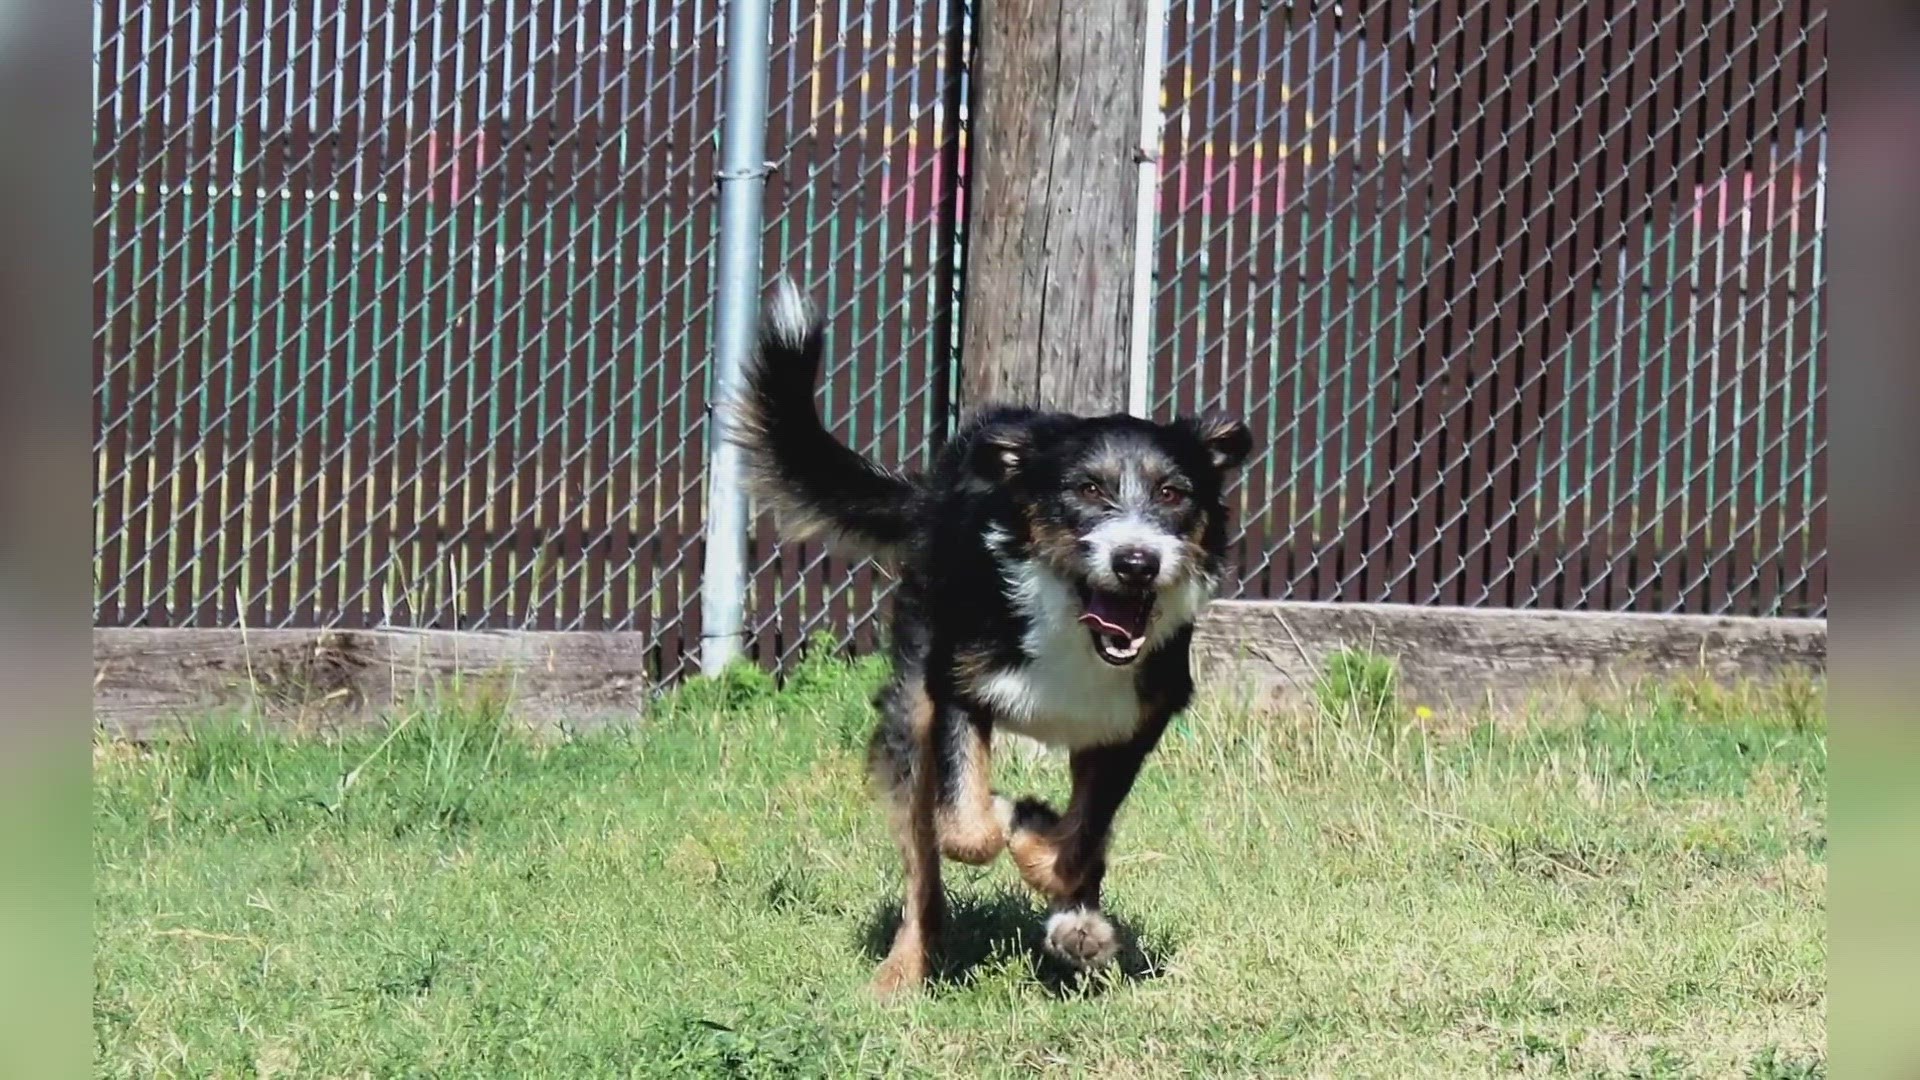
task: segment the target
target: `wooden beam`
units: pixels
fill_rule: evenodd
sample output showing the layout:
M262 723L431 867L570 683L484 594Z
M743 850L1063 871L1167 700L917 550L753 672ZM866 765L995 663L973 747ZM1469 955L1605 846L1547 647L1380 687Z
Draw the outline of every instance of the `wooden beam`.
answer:
M1718 681L1775 678L1788 671L1824 674L1827 630L1825 619L1788 619L1260 601L1221 601L1211 605L1195 636L1195 665L1203 684L1270 706L1306 701L1330 656L1344 649L1365 650L1395 659L1403 698L1441 710L1517 704L1536 695L1630 686L1641 681L1699 674Z
M535 727L586 727L612 720L637 718L647 695L646 658L648 642L636 633L142 629L95 629L95 723L116 737L143 739L169 727L202 722L211 716L250 708L275 726L325 730L374 721L397 704L432 694L489 694L510 701L514 716Z
M962 350L964 405L1021 404L1092 414L1124 411L1126 404L1141 82L1147 32L1145 0L990 0L979 8L973 80Z
M514 717L537 728L582 728L639 718L648 696L647 641L637 633L130 629L94 631L96 724L111 736L136 739L247 707L275 726L323 730L374 721L398 701L448 691L495 694L510 701ZM1825 673L1826 620L1771 619L1435 608L1225 600L1211 606L1196 632L1195 653L1203 688L1265 707L1306 698L1328 657L1342 648L1364 648L1397 659L1405 700L1441 709L1516 702L1529 695L1698 673L1720 680L1774 677L1791 670Z

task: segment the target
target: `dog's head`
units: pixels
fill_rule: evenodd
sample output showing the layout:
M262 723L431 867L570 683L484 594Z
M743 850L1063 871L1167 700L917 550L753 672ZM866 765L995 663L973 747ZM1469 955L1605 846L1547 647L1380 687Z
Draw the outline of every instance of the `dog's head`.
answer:
M972 454L974 477L1008 495L1008 512L1022 517L1005 531L1019 539L1022 558L1072 586L1095 652L1106 663L1124 667L1140 657L1148 644L1192 618L1217 581L1225 545L1227 518L1222 491L1252 449L1252 435L1240 420L1219 414L1161 424L1123 415L1093 418L1011 414L985 421Z

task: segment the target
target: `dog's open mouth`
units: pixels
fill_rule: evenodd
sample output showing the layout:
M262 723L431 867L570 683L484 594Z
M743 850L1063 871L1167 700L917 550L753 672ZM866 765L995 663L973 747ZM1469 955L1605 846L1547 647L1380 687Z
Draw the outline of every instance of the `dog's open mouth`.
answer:
M1090 588L1082 590L1084 610L1079 620L1088 627L1096 653L1107 663L1118 666L1129 664L1138 657L1145 643L1154 601L1153 593L1137 595L1112 593Z

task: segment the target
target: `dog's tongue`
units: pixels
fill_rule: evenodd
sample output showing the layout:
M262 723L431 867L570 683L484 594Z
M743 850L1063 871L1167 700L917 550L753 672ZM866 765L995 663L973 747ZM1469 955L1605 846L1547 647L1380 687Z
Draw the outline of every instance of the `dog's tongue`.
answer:
M1105 633L1133 640L1143 637L1151 609L1151 597L1129 597L1097 592L1092 593L1080 620Z

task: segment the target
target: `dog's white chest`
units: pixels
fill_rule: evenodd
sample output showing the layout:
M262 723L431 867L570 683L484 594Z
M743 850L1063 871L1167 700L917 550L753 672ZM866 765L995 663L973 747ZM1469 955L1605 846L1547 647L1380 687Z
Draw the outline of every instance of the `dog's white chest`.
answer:
M1088 632L1079 621L1080 605L1072 589L1057 577L1024 561L1006 567L1010 598L1029 621L1023 644L1029 662L1019 667L999 669L976 684L975 692L998 711L1000 725L1056 747L1072 749L1123 742L1135 732L1142 720L1135 666L1114 667L1096 656Z
M1027 665L997 671L978 685L976 693L996 707L1000 725L1050 745L1070 750L1122 742L1131 736L1141 722L1141 708L1132 668L1114 668L1095 657L1084 630L1076 624L1072 628L1080 640L1063 640L1060 648L1043 648Z

